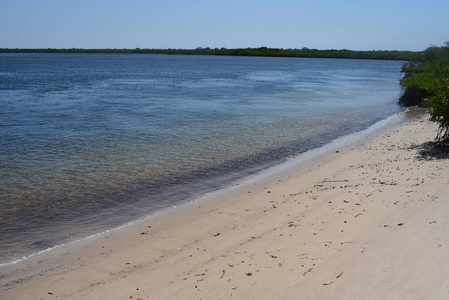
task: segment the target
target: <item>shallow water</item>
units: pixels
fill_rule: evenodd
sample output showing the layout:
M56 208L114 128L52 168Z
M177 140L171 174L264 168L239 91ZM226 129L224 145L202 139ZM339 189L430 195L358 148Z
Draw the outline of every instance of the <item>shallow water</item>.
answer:
M0 221L0 262L11 261L62 242L88 235L164 209L225 185L231 181L279 161L291 154L320 146L339 136L360 130L401 110L396 103L400 93L398 82L402 62L385 61L287 58L101 54L0 54Z

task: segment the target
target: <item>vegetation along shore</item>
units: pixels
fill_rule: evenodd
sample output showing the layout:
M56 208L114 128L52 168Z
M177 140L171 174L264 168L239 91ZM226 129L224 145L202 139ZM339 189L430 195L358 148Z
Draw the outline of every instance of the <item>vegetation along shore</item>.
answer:
M143 49L139 48L131 49L84 49L80 48L60 49L53 48L37 49L14 49L0 48L0 53L100 53L123 54L167 54L190 55L215 55L238 56L255 56L278 57L298 57L321 58L367 59L394 60L405 60L403 61L418 60L423 54L423 52L384 50L358 51L345 49L338 50L334 49L326 50L310 49L306 47L299 49L288 49L263 47L253 48L237 48L233 49L221 48L198 47L195 49Z
M440 142L448 141L449 137L449 40L444 46L440 47L433 46L426 49L418 59L404 64L402 71L405 75L401 82L404 92L399 103L406 106L426 106L430 115L430 120L439 124L436 140Z

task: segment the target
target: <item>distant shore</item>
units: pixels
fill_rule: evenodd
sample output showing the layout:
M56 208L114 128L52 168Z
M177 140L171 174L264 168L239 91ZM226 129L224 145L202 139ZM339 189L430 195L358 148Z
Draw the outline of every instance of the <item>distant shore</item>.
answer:
M262 47L254 48L238 48L234 49L220 48L199 47L195 49L143 49L139 48L131 49L93 49L71 48L66 49L46 48L40 48L32 49L24 48L20 49L4 48L0 48L0 53L82 53L137 54L167 54L190 55L213 55L236 56L253 56L276 57L295 57L318 58L365 59L388 60L395 60L408 61L415 60L421 56L423 52L388 50L381 50L359 51L344 49L339 50L333 49L324 50L304 48L298 49L287 49Z
M359 141L319 155L300 164L276 171L267 170L268 175L235 187L211 200L202 202L158 220L149 220L103 237L61 249L25 263L15 265L10 273L2 269L0 298L11 299L127 299L287 299L295 298L313 299L445 299L448 293L447 222L449 212L447 174L449 170L449 160L437 155L432 143L437 126L422 115L411 115L398 124L380 129Z

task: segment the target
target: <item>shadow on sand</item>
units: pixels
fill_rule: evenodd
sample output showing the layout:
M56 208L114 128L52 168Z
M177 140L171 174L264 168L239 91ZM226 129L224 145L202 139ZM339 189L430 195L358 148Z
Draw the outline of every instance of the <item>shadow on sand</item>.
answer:
M436 160L449 159L449 141L444 141L446 142L427 142L422 144L417 147L418 151L418 159L427 160Z

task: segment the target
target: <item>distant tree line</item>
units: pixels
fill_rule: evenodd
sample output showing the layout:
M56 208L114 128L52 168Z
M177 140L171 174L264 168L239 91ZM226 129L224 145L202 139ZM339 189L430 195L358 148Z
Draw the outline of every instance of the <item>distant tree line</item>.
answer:
M445 42L445 46L439 47L433 46L426 49L418 59L409 61L403 65L402 71L405 75L401 82L404 92L399 103L405 105L415 105L427 107L431 120L439 124L436 140L449 142L449 42Z
M396 60L413 61L418 60L423 52L403 51L389 51L385 50L357 51L344 49L340 50L333 49L329 50L310 49L305 47L300 49L286 49L262 47L254 48L237 48L233 49L221 48L198 47L195 49L143 49L139 48L131 49L83 49L79 48L61 49L52 48L40 49L16 49L0 48L0 53L99 53L144 54L169 54L192 55L214 55L237 56L255 56L278 57L299 57L322 58L366 59L387 60Z

